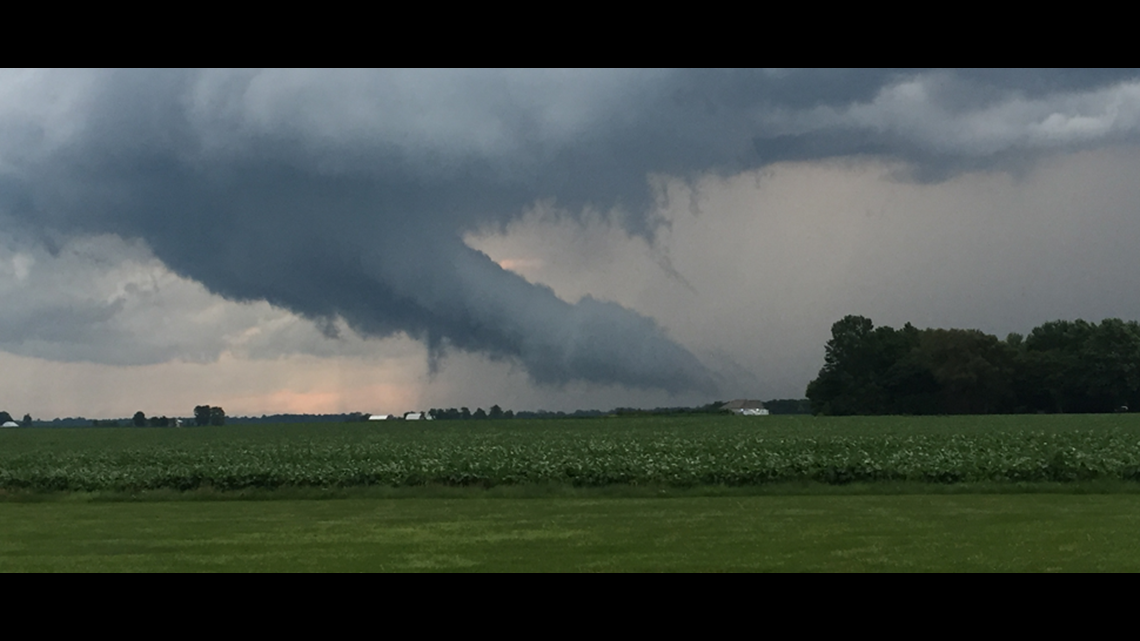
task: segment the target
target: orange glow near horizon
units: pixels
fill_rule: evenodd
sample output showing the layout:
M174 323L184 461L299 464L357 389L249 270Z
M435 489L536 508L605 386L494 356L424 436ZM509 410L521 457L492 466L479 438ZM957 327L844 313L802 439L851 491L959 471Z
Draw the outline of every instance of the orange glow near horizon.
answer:
M22 402L1 407L15 415L31 414L36 420L67 417L124 418L141 409L147 416L191 416L193 407L203 403L222 406L228 416L255 416L290 413L333 414L356 412L393 413L421 410L424 365L416 355L373 363L357 359L339 360L299 355L277 360L245 360L226 354L209 364L177 362L127 367L80 363L64 363L0 352L0 389L4 389L8 398L22 398Z
M269 414L334 414L355 412L378 413L399 413L420 409L416 405L420 396L414 386L406 385L378 384L370 386L335 391L325 390L302 391L279 389L268 393L227 399L227 414L236 416ZM265 408L273 408L271 412L266 412Z

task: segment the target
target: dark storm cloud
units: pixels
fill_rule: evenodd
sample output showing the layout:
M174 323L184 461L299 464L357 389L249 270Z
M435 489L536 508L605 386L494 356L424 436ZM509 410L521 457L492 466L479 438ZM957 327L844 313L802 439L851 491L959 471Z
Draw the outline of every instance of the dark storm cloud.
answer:
M1044 149L1079 147L1132 137L1140 121L1134 72L752 71L608 72L380 72L319 70L248 72L141 71L12 73L0 82L0 206L4 215L31 229L65 235L111 233L144 240L170 268L233 300L267 300L319 321L342 316L356 331L376 337L405 332L428 343L435 360L450 346L520 363L537 382L556 384L578 380L680 391L714 389L711 373L651 320L617 304L587 298L572 304L500 267L462 242L464 232L510 221L536 200L551 198L566 211L618 208L625 229L651 238L656 227L649 173L692 178L708 172L730 173L782 160L872 153L912 161L925 177L1027 157Z

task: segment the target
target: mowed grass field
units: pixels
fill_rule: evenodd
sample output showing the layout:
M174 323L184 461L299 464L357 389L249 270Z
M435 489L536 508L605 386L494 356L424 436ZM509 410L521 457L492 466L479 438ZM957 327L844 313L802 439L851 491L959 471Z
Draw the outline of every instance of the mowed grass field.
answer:
M878 417L705 417L429 423L225 426L212 428L14 429L0 431L0 571L1138 571L1140 562L1140 415L1094 416Z
M80 503L60 501L0 504L0 572L438 572L958 572L1140 572L1140 495L977 494L973 495L834 495L648 498L445 499L441 498Z

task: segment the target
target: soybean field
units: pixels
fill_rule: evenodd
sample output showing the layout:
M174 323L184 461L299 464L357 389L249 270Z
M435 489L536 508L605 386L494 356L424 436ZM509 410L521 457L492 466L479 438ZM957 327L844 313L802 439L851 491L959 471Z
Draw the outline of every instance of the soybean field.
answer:
M532 420L256 425L179 428L11 428L0 431L0 493L41 492L112 492L386 487L395 488L438 486L489 488L514 486L695 488L704 486L755 487L804 482L834 486L899 482L943 485L1140 481L1140 414L916 417L707 416Z

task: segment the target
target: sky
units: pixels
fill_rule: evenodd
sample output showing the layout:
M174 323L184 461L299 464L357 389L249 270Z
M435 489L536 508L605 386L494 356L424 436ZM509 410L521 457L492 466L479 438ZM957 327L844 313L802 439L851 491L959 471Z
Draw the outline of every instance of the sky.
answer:
M284 413L401 412L451 407L565 410L696 405L736 398L799 398L821 366L831 324L848 314L866 315L878 325L975 328L1003 337L1056 319L1140 318L1135 247L1140 239L1140 71L1125 70L1 70L0 83L0 408L16 416L114 418L133 414L189 416L198 404L220 405L232 416Z

